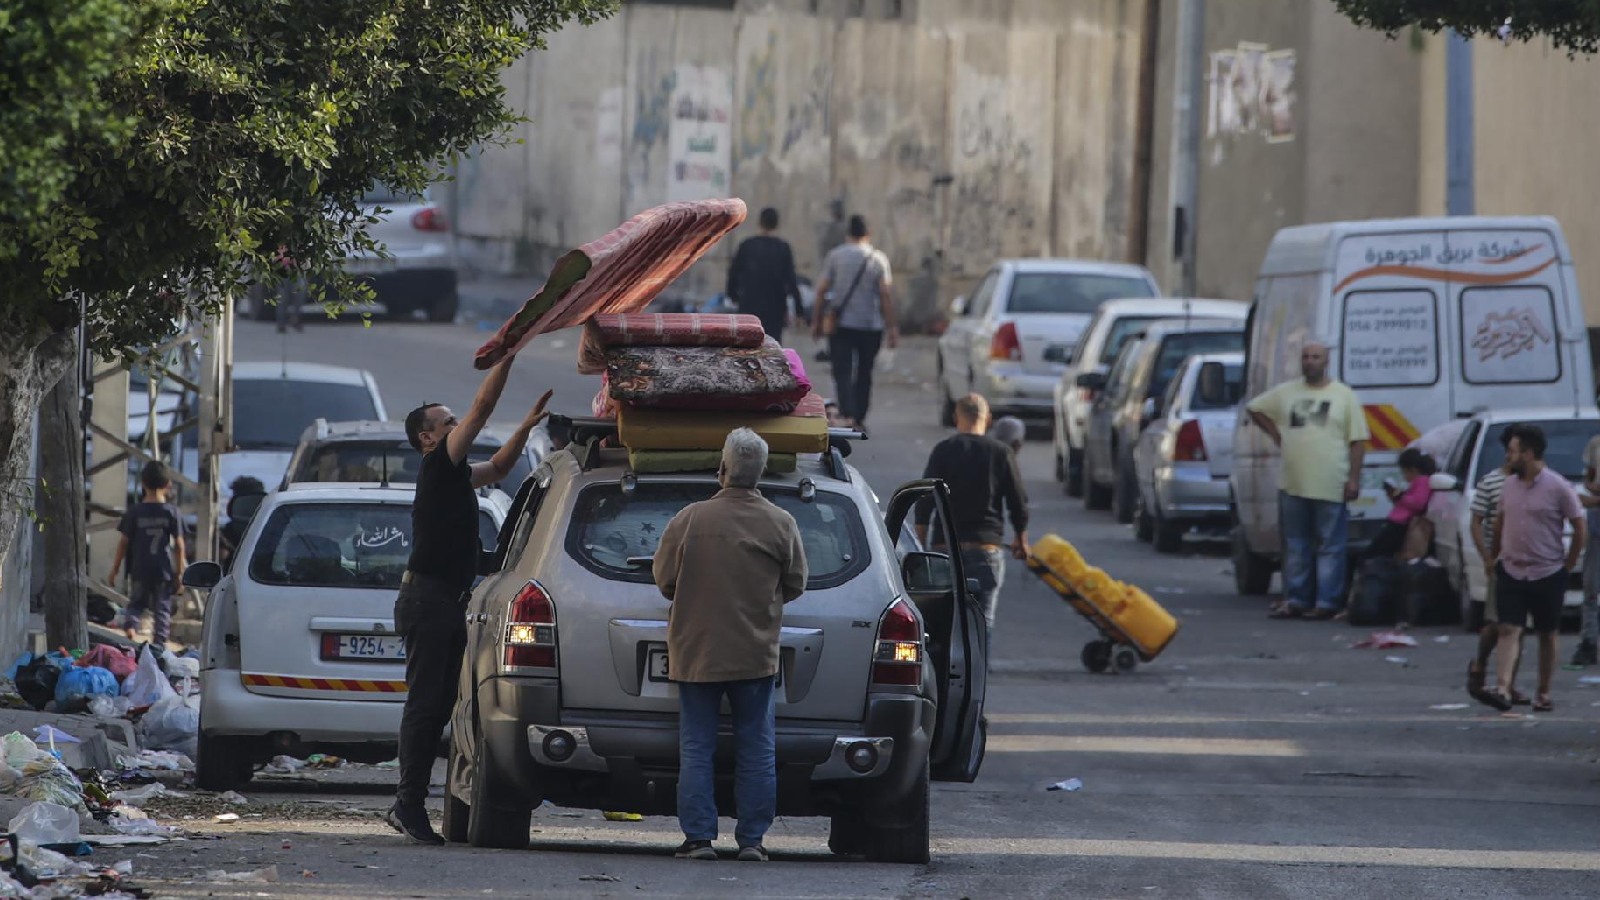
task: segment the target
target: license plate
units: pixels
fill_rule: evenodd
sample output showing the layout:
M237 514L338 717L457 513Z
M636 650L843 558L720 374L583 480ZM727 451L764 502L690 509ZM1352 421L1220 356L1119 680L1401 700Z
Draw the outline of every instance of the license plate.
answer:
M396 661L404 660L405 656L403 641L398 636L388 635L370 635L338 634L335 646L336 658L343 659Z
M661 682L668 681L668 653L664 650L651 650L648 655L648 663L647 676L650 681ZM783 686L783 675L781 664L776 681L777 686Z

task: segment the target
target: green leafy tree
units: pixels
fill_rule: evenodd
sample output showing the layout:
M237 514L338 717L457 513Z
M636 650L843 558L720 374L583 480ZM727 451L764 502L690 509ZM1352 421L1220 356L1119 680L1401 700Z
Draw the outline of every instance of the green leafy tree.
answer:
M1548 37L1555 45L1575 54L1593 54L1600 45L1600 0L1334 0L1336 7L1358 25L1394 34L1413 26L1432 32L1451 29L1467 36L1492 35L1511 40L1527 40L1541 36Z
M351 294L339 262L354 250L372 249L360 196L375 182L420 191L452 156L506 137L518 116L505 106L501 72L569 21L589 23L615 10L614 0L9 0L0 7L0 244L0 560L15 540L29 486L22 481L34 413L42 396L75 358L78 325L90 350L109 357L158 342L183 318L212 315L244 281L280 279L280 247L305 276Z

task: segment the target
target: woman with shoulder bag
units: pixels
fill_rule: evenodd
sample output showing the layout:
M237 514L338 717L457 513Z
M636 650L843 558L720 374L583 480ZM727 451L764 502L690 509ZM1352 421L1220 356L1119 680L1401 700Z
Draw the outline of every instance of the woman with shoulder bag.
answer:
M891 288L893 276L886 256L869 244L869 232L864 218L855 214L848 222L849 240L827 253L816 289L812 334L815 340L827 336L841 418L847 427L864 428L870 401L875 360L882 346L897 347L898 331Z

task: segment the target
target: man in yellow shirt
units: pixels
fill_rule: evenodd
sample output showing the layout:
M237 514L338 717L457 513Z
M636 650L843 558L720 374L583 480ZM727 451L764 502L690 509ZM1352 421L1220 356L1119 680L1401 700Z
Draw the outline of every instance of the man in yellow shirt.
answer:
M1279 521L1283 542L1284 603L1270 614L1275 618L1332 619L1342 608L1348 538L1348 503L1359 495L1362 463L1369 434L1363 409L1352 389L1327 375L1329 347L1325 341L1315 339L1306 341L1301 352L1302 379L1281 384L1246 405L1253 421L1281 447Z

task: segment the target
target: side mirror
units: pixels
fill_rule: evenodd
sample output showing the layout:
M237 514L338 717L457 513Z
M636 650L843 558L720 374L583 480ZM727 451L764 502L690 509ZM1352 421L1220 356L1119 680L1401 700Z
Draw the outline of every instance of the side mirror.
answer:
M950 308L950 314L954 317L958 317L966 315L967 311L967 298L963 296L958 296L951 301Z
M187 587L208 590L212 589L221 581L223 574L221 567L218 563L210 561L202 561L189 564L185 568L182 580L182 584Z
M924 551L915 551L906 554L901 564L902 578L908 593L947 593L954 590L953 566L947 554Z
M1437 491L1455 491L1459 489L1460 485L1458 481L1454 476L1444 473L1435 473L1429 477L1429 485L1432 490Z
M1198 375L1198 395L1207 407L1227 406L1229 402L1225 368L1221 362L1207 362L1202 365Z
M1106 377L1103 373L1089 372L1078 375L1076 379L1076 385L1081 388L1085 388L1094 391L1099 391L1104 389L1106 382Z
M236 494L231 497L228 504L227 512L230 519L238 519L246 522L255 515L266 495L262 493L253 492Z

